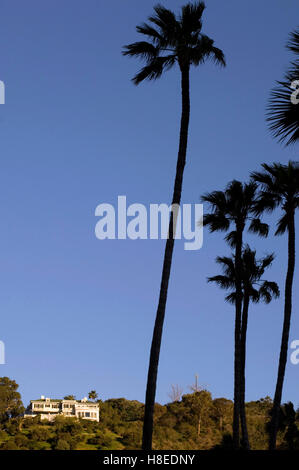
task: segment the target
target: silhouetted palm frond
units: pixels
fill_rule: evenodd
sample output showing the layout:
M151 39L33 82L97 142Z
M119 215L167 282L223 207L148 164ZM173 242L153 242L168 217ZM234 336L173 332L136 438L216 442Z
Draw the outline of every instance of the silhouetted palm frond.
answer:
M170 56L158 57L153 59L144 67L137 73L133 79L134 84L138 85L140 83L145 80L155 80L161 77L162 73L172 67L176 59L173 55L168 55Z
M235 248L236 246L237 238L237 234L236 230L234 230L230 232L225 236L225 240L231 248Z
M299 59L296 59L296 61L292 62L290 68L286 74L284 81L278 81L276 87L272 90L267 108L267 120L271 131L276 138L287 145L297 142L299 138L299 93L297 89L299 86ZM299 30L291 33L290 41L287 45L288 49L298 55L299 53Z
M291 51L298 55L299 55L299 30L295 31L293 31L290 35L290 39L287 45L287 48Z
M251 222L249 228L249 230L250 232L258 234L262 236L267 237L269 232L269 225L265 223L262 223L260 219L258 218L253 218Z
M223 214L219 213L220 214L216 213L217 214L204 214L203 219L203 224L204 226L208 226L210 231L212 232L219 231L224 231L228 230L230 223L229 219Z
M281 235L288 229L289 214L299 206L299 162L290 161L287 165L284 165L279 163L267 164L263 164L264 172L253 172L251 175L252 179L261 185L260 191L255 203L254 212L259 215L263 212L271 212L280 205L284 212L282 216L278 221L277 226L276 235Z
M256 233L261 236L266 237L268 234L268 225L264 223L257 217L252 217L257 211L257 190L258 186L256 182L252 180L248 183L242 183L236 180L234 180L229 183L224 191L214 191L210 193L206 193L201 197L201 201L209 204L210 212L204 215L204 225L209 227L211 232L218 231L227 231L232 223L236 226L241 224L245 226L246 221L250 219L249 231ZM225 239L231 247L236 247L236 230L232 230L225 238ZM271 198L271 205L273 203Z
M211 277L208 278L208 282L213 282L217 283L217 285L223 289L228 289L234 287L234 284L230 278L226 276L222 275L219 275Z
M202 2L198 2L194 4L193 3L189 3L182 7L182 11L180 17L180 23L182 27L182 32L186 34L194 34L198 35L201 31L202 27L202 15L205 9L205 4Z
M159 52L159 51L158 47L148 42L144 41L139 41L141 42L136 42L129 45L125 46L126 49L123 53L124 56L135 56L150 61L154 59L158 56Z
M202 25L202 16L205 6L203 2L196 2L195 4L189 3L182 7L180 15L176 16L172 11L159 4L154 7L155 14L148 18L149 23L143 23L136 28L137 32L146 36L149 40L137 42L124 46L123 55L139 58L145 62L144 66L133 79L134 84L138 84L145 80L154 80L160 77L163 72L171 68L178 62L181 69L185 68L189 69L190 65L197 66L210 59L219 65L224 66L225 62L224 54L221 50L214 46L214 41L207 36L201 33Z

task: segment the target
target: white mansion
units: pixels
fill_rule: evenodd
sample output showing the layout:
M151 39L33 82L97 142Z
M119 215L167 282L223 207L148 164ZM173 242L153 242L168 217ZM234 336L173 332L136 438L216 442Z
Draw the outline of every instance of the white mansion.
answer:
M99 405L84 398L81 400L57 399L53 399L42 397L38 400L31 400L29 405L26 410L24 417L34 417L39 415L41 419L45 419L50 421L54 420L56 416L61 415L68 417L73 417L86 419L95 421L99 421Z

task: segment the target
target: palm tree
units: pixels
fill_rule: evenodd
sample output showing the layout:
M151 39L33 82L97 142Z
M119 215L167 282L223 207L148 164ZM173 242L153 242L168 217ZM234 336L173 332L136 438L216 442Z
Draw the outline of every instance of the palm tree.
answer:
M184 169L186 160L190 109L189 76L191 65L197 66L204 63L208 59L212 59L217 64L225 66L225 59L222 51L214 46L214 41L202 33L202 16L205 6L203 2L196 2L195 4L189 3L181 8L181 13L178 17L171 11L160 5L154 7L155 14L149 17L149 23L144 23L137 27L137 32L146 36L150 41L141 41L125 46L123 54L145 60L145 65L132 80L137 85L145 80L156 80L167 70L178 64L181 75L181 86L182 106L179 147L172 203L172 207L176 207L180 204ZM142 448L149 451L152 446L153 420L157 375L163 327L166 305L169 279L170 275L176 225L176 219L172 210L169 225L169 235L166 242L159 299L156 316L151 348L147 382Z
M95 390L91 390L88 395L88 396L90 400L94 400L95 401L98 397L98 395L96 391Z
M257 303L262 300L266 303L270 303L273 297L279 297L279 289L276 283L267 281L262 279L265 269L270 266L274 258L273 254L267 256L259 260L256 257L256 251L250 249L248 244L243 251L242 256L242 295L243 301L240 340L241 344L241 372L240 387L241 391L240 406L240 413L243 445L248 451L250 448L247 427L245 407L245 376L246 354L246 342L248 319L248 313L250 302ZM236 287L235 264L234 257L219 257L215 260L221 265L223 271L223 275L219 275L208 278L208 282L216 282L221 288L232 291L224 298L229 302L235 304L236 298Z
M268 107L267 118L270 129L275 137L288 145L299 141L299 119L298 92L299 68L299 30L298 30L291 33L287 48L291 51L295 53L297 57L286 74L284 80L277 82L277 87L272 91ZM292 100L291 98L293 94L294 98Z
M267 236L268 232L268 225L262 223L260 219L252 216L255 200L257 185L252 182L245 184L235 180L227 185L226 191L215 191L202 196L202 201L208 203L212 211L204 216L204 225L208 225L211 232L220 231L228 231L232 224L235 228L225 238L230 245L235 248L235 255L236 289L235 312L235 327L234 338L235 342L234 365L234 405L233 428L233 443L235 449L239 448L239 430L240 408L240 388L241 366L241 345L240 341L242 309L242 256L243 234L247 220L250 221L249 230L262 236Z
M292 290L295 265L295 212L299 205L299 163L290 161L286 166L277 162L271 165L265 164L261 165L265 171L259 172L253 172L251 176L254 181L260 183L261 187L260 194L256 202L255 213L258 215L264 212L271 212L279 206L282 210L282 215L278 221L277 226L276 235L281 235L288 232L288 264L285 285L284 316L278 371L270 428L269 449L273 451L276 447L276 439L279 421L279 415L287 358L288 344L292 307Z

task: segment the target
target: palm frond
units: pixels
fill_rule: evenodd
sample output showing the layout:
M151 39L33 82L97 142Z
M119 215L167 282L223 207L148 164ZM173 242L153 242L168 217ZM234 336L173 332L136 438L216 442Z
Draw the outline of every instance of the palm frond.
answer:
M259 290L253 287L252 286L249 290L250 300L254 303L256 304L259 303L260 299L260 295Z
M274 195L273 193L265 191L260 191L260 193L256 200L255 200L253 208L253 213L258 216L265 212L271 213L275 209L278 207L281 202L281 197L278 195Z
M277 86L272 90L267 108L266 120L269 124L270 130L275 138L278 138L279 142L284 142L287 146L296 142L299 140L299 107L298 103L292 101L291 97L294 95L294 89L292 86L293 81L287 82L283 82L277 82Z
M267 237L269 232L269 225L261 222L260 218L254 218L251 222L249 227L249 231L257 234L264 237Z
M293 144L299 140L299 114L297 82L299 78L299 60L291 61L291 66L285 75L285 79L282 81L277 81L276 86L271 92L266 112L266 119L269 124L269 128L275 138L286 145ZM299 30L298 30L291 33L287 48L298 56L299 53Z
M291 32L290 37L290 39L287 45L287 47L288 49L296 54L299 54L299 30Z
M259 291L260 298L266 303L270 303L273 297L278 298L279 294L279 289L276 283L275 282L271 282L265 281L260 288Z
M280 163L266 164L261 164L265 172L255 172L250 175L253 179L261 184L261 189L255 203L254 214L259 215L263 212L271 212L280 205L284 212L283 216L278 220L276 234L277 235L283 234L288 229L288 225L290 220L290 216L298 206L299 192L299 162L290 160L286 166Z
M236 294L237 293L233 292L229 294L225 297L225 299L226 301L232 304L235 304L236 300Z
M180 29L180 25L176 18L175 14L170 10L159 4L154 7L154 9L156 14L148 18L150 22L158 26L160 35L164 38L165 45L176 46L177 36Z
M262 165L265 170L266 168L266 172L261 172L263 171L257 172L259 171L251 172L251 178L256 182L262 185L263 188L267 188L268 192L270 189L271 191L275 190L274 186L273 185L273 181L271 176L268 172L267 170L267 166Z
M267 267L269 267L273 262L275 258L274 252L264 257L261 261L261 265L262 275L263 273Z
M139 41L141 42L137 42L124 46L124 49L122 53L124 56L128 56L132 57L134 56L139 57L142 59L146 59L147 61L151 61L157 57L159 53L159 49L150 43L145 41Z
M232 257L222 256L223 257L218 256L216 259L216 263L221 265L223 270L227 276L234 277L235 275L235 265L234 260Z
M278 298L280 295L280 291L279 287L277 283L272 281L264 281L262 287L263 287L269 291L274 298Z
M224 289L228 289L234 287L234 284L229 277L222 275L215 275L217 276L210 277L206 280L210 283L211 282L215 282L220 288Z
M142 24L136 27L136 29L138 33L143 34L147 36L152 40L154 44L158 45L160 47L164 45L164 40L162 35L153 27L146 23L142 23Z
M214 41L206 35L201 35L197 42L196 46L190 49L190 62L196 66L206 62L206 60L210 59L218 65L225 66L226 64L224 55L222 51L214 46Z
M201 1L194 4L193 3L189 3L183 6L180 18L180 21L182 25L182 29L185 34L195 33L193 32L200 33L202 26L202 20L201 22L202 15L205 9L205 4Z
M135 85L139 84L145 80L154 80L158 79L162 75L163 71L171 68L175 63L176 59L174 55L169 55L171 56L158 57L154 59L147 65L140 70L135 76L132 80Z
M206 193L201 197L201 202L205 202L210 204L214 210L225 210L227 202L226 200L225 193L222 191L212 191L214 192Z
M225 236L225 240L231 248L235 248L236 246L237 238L237 234L236 230L234 230L230 232Z
M208 227L210 231L210 232L221 231L227 231L230 225L230 221L224 214L219 212L219 213L204 214L203 219L203 225Z
M277 224L277 228L275 234L276 235L283 235L286 231L288 228L288 223L289 219L287 213L286 213L278 220Z

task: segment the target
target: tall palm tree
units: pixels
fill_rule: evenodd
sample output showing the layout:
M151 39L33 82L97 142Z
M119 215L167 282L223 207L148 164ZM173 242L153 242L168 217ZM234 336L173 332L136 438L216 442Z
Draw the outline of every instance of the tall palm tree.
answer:
M208 226L211 232L218 231L228 231L232 224L234 229L225 237L227 242L235 249L236 292L235 309L235 327L234 338L235 342L234 363L234 405L233 428L233 443L235 449L239 448L240 441L239 436L240 410L240 389L241 367L241 345L240 340L242 309L242 257L243 235L245 228L246 222L249 221L249 231L256 233L262 236L267 236L268 232L268 228L267 224L263 224L258 217L253 217L253 209L255 206L255 201L257 185L252 182L244 184L235 180L229 183L225 191L215 191L202 196L202 201L208 203L212 212L204 215L204 225Z
M214 41L202 33L202 16L205 6L203 2L197 2L193 4L189 3L182 7L180 15L176 16L173 12L160 5L154 7L155 14L149 17L149 23L144 23L137 27L137 32L146 36L149 41L141 41L125 46L123 54L145 60L145 65L132 80L137 85L145 80L154 80L159 78L164 72L177 64L181 74L181 89L182 105L179 146L174 187L172 201L172 208L180 204L184 169L186 160L190 110L189 75L191 65L197 66L203 64L207 59L211 59L217 64L225 66L225 59L222 51L214 46ZM176 218L171 211L168 238L166 242L159 299L156 316L151 348L147 382L142 448L149 451L152 446L153 420L157 375L169 280L170 275L176 225Z
M287 48L296 54L296 59L291 63L291 67L285 75L284 81L277 82L277 87L272 91L267 112L267 119L270 129L275 137L288 145L292 143L298 142L299 138L299 102L298 104L299 95L297 91L294 92L299 85L299 29L291 33ZM291 98L293 94L294 99Z
M286 165L275 163L271 165L265 164L262 165L264 171L258 172L253 172L251 176L254 181L260 183L261 187L260 194L256 202L255 214L259 215L263 212L270 212L279 207L282 209L282 215L278 221L277 226L276 235L281 235L288 232L288 262L287 273L285 283L284 317L277 379L270 426L269 449L273 451L276 447L276 439L279 421L279 415L287 358L288 344L292 307L292 290L295 265L295 212L299 205L299 162L290 162Z
M241 346L241 372L240 387L241 391L240 406L240 413L243 445L248 451L250 448L247 426L245 407L245 376L246 354L246 342L248 319L248 314L250 302L257 303L262 300L266 303L270 303L273 297L279 297L279 289L276 283L263 280L262 277L267 267L270 266L274 258L273 254L267 256L259 260L256 257L256 251L250 249L248 245L244 249L242 255L242 296L243 302L240 338ZM219 275L208 278L208 282L214 282L222 288L231 291L225 298L228 302L235 304L236 298L236 287L235 264L234 257L219 257L215 260L222 266L223 275Z

